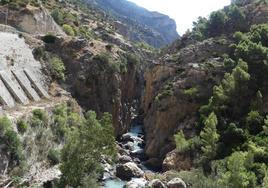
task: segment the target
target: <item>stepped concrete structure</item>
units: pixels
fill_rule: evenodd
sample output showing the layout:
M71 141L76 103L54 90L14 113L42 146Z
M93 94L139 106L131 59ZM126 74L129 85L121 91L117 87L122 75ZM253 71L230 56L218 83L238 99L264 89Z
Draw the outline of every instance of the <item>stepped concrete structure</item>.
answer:
M15 107L18 105L26 105L33 102L37 102L44 98L49 98L49 93L48 95L45 79L45 75L42 74L41 68L41 63L34 59L32 52L30 48L25 42L24 38L20 38L18 34L10 33L0 32L0 114L5 110Z

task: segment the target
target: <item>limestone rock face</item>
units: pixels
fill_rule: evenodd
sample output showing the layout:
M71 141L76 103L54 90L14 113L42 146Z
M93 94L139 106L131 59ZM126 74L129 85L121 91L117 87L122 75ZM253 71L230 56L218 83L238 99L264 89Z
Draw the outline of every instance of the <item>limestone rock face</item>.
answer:
M101 116L103 112L108 112L112 115L116 136L122 135L128 130L133 112L133 108L138 107L143 85L143 79L142 72L139 68L132 64L128 64L126 68L126 72L121 72L114 68L117 60L119 61L117 52L110 52L111 59L110 62L101 62L101 60L94 60L93 58L98 54L106 54L105 47L106 43L102 43L94 40L94 46L90 46L91 42L85 41L85 42L78 39L69 40L65 39L59 39L56 43L52 45L47 44L46 49L55 53L62 58L65 63L68 75L66 81L70 88L71 93L78 101L81 106L86 110L92 110L96 111L97 115Z
M133 3L128 1L122 0L87 0L88 3L107 12L117 18L113 25L118 31L121 34L133 41L143 41L155 47L162 47L173 42L173 41L179 37L176 30L176 24L174 20L163 14L157 12L153 12L149 11L144 8L140 7Z
M186 184L185 183L182 179L178 178L176 178L172 179L172 180L168 182L167 187L170 188L186 188Z
M224 66L221 62L220 54L227 53L230 42L226 39L224 43L220 43L217 39L209 39L202 42L198 42L194 45L190 45L180 50L174 54L164 55L160 61L152 66L145 72L145 81L146 79L145 92L143 98L143 107L145 114L144 124L146 140L146 145L145 150L149 158L155 158L164 159L165 155L174 149L175 145L173 136L178 130L183 130L186 137L190 137L194 135L195 125L197 118L197 113L201 105L205 103L211 95L213 86L218 83L219 83L224 74L223 67ZM213 63L213 68L208 67ZM195 91L192 93L187 93L190 91Z
M7 20L7 23L12 26L18 28L23 31L30 34L37 35L44 35L48 33L52 33L56 35L60 35L65 36L65 34L59 26L58 26L54 20L47 11L47 10L41 7L39 8L28 5L27 7L22 10L18 11L19 10L9 10L9 16ZM5 25L6 21L6 20L4 16L0 16L0 23ZM0 7L1 12L6 12L6 11L4 7Z
M129 180L134 177L142 177L144 173L136 164L132 162L127 162L129 163L121 164L117 165L116 170L116 176L123 180Z

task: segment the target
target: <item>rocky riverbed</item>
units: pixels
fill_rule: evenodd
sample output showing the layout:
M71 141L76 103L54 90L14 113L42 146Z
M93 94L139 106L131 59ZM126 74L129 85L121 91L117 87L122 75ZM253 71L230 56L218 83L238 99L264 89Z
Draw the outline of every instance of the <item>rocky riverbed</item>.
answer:
M106 188L121 188L132 182L132 185L134 182L137 186L144 187L147 182L143 177L146 172L153 172L144 165L144 161L147 159L144 153L144 137L142 129L142 125L136 122L131 125L132 126L129 132L123 135L122 136L117 143L118 151L118 163L114 166L106 166L104 176L105 185L103 186Z
M180 178L176 178L171 181L166 183L161 181L157 179L150 181L146 178L146 174L153 174L158 172L161 168L150 168L150 161L145 154L144 149L145 143L144 138L144 134L142 128L142 124L133 121L130 131L122 136L117 143L118 151L118 162L113 166L106 164L105 167L105 172L103 178L104 183L103 188L142 188L146 187L159 188L186 188L185 184Z

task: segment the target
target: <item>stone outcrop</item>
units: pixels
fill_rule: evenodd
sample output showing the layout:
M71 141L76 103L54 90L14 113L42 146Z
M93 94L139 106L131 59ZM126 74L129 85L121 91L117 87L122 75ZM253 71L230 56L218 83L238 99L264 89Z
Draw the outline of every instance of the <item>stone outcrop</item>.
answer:
M136 164L132 162L127 162L129 163L121 164L117 165L116 170L116 176L123 180L129 180L134 177L142 177L144 173Z
M17 10L18 9L11 9L4 6L0 8L1 12L0 17L0 23L3 24L7 24L20 29L20 30L30 34L37 35L44 35L48 33L52 33L56 35L60 35L65 36L65 34L60 27L56 24L54 20L47 11L46 9L41 6L39 7L35 7L28 5L25 8ZM6 14L2 14L8 11L8 15L6 18Z
M148 187L151 188L166 188L166 186L163 182L158 179L153 179L155 180L151 180L148 184Z
M191 158L190 154L186 153L179 153L175 151L177 150L173 150L166 155L164 160L162 166L163 171L176 170L180 171L182 170L186 171L191 169L193 165L193 162Z
M90 5L97 7L103 10L107 13L115 16L117 20L113 24L117 31L126 37L133 41L145 42L155 47L162 47L173 42L173 41L179 37L176 30L176 24L174 20L170 18L166 15L156 12L151 12L131 2L123 0L86 0Z
M146 85L143 100L143 107L145 116L144 123L146 138L146 154L151 158L155 158L164 159L166 154L175 148L175 145L173 135L181 129L188 138L194 135L194 130L198 110L203 103L205 103L211 94L213 86L220 81L223 75L223 65L220 56L223 54L228 52L228 47L230 43L228 39L224 39L223 42L219 42L218 39L209 39L202 42L198 42L194 45L190 45L173 54L164 55L160 61L149 67L145 74ZM187 91L196 91L193 93L187 93Z
M175 178L171 180L167 183L167 187L170 188L186 188L186 184L185 183L182 179L178 178Z
M69 89L72 94L78 101L85 110L94 110L99 116L104 112L110 112L113 116L113 123L115 130L117 136L124 134L129 129L130 123L134 108L139 108L140 99L143 86L143 77L141 69L133 64L127 64L126 68L126 72L121 72L114 68L118 65L115 64L122 60L120 60L117 53L120 52L109 52L111 57L109 62L93 59L98 54L109 54L105 49L105 44L95 42L99 49L95 49L95 47L90 46L90 42L85 40L76 39L70 40L59 39L55 44L47 44L46 47L47 50L57 54L64 60L67 71L67 79L66 81L69 86Z
M142 188L146 187L147 180L146 180L142 178L136 178L128 182L127 183L124 187L125 188Z

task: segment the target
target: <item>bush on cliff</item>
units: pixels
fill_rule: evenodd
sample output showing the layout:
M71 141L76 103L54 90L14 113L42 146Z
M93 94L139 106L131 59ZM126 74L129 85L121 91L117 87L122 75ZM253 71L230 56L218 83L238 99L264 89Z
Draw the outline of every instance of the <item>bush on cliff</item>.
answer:
M69 24L64 24L62 27L64 32L68 35L71 36L75 36L75 32L72 26L68 25Z
M50 70L52 75L55 79L60 80L65 80L65 71L66 69L64 64L62 60L58 57L53 57L49 60Z

